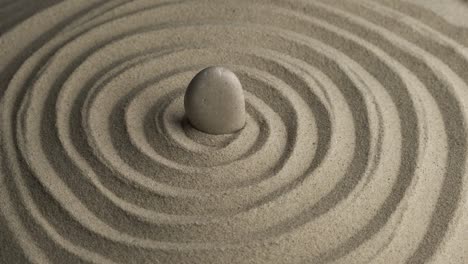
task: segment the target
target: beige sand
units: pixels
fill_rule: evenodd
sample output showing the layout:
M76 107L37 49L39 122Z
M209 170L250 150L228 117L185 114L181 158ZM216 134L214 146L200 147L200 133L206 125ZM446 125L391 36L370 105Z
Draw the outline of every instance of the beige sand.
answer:
M399 263L468 263L468 178L467 174L468 76L468 30L449 23L432 12L412 4L390 0L372 1L329 0L189 1L113 1L81 0L64 2L39 12L19 25L11 22L0 38L1 143L0 156L0 263ZM247 124L240 132L230 135L208 135L191 128L184 120L183 95L188 82L200 70L211 65L224 65L237 73L246 93ZM3 8L12 11L13 1L3 1Z

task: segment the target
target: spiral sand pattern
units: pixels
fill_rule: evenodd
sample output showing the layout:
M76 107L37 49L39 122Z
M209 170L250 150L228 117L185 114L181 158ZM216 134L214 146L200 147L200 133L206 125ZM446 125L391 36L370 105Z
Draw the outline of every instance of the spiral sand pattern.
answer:
M446 23L433 14L415 6L394 1L294 1L290 0L230 1L83 1L65 1L37 14L0 37L1 132L0 193L0 226L13 251L1 257L11 264L21 255L31 263L434 263L468 263L467 151L468 97L468 31ZM183 97L186 86L198 70L213 65L224 65L237 73L244 87L248 114L246 127L237 134L213 136L192 129L184 118Z

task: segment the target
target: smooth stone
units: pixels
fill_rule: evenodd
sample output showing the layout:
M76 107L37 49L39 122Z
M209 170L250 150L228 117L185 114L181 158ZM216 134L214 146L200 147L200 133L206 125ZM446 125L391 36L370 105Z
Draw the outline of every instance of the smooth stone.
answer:
M184 99L185 114L191 125L195 128L203 132L211 134L227 134L236 132L244 127L246 120L245 99L241 83L235 74L231 71L222 67L208 67L196 74L189 84L186 91Z

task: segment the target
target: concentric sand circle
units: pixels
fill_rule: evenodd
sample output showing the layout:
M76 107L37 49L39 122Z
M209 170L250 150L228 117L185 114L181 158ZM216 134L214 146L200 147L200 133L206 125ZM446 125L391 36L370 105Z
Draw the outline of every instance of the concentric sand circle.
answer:
M468 259L467 151L468 97L468 30L455 27L419 7L394 1L297 1L289 0L267 1L101 1L79 0L62 2L40 12L0 36L1 133L0 192L0 228L9 244L0 259L6 263L15 263L19 257L32 263L397 263L466 263ZM232 134L209 135L192 128L184 115L184 91L196 72L211 65L224 65L238 76L244 89L247 116L244 129Z

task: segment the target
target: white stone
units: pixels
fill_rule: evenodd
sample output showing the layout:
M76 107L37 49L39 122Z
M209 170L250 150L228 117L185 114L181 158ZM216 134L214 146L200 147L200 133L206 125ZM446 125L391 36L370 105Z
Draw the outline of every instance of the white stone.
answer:
M235 74L231 71L222 67L208 67L199 72L192 80L188 86L185 94L184 103L186 116L193 127L201 131L211 134L226 134L233 133L243 128L246 122L245 99L241 83Z

